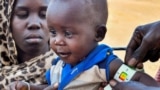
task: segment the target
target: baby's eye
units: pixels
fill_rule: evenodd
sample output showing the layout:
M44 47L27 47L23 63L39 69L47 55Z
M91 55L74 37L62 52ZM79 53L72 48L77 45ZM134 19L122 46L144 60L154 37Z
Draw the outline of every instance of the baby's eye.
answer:
M69 38L72 38L73 34L73 33L69 31L65 31L65 36Z
M15 15L21 19L24 19L28 17L29 13L25 10L20 10L16 12L15 11Z
M52 29L51 31L50 29L50 33L52 37L56 37L56 31Z
M46 18L46 10L42 10L41 12L40 10L39 16L44 19Z

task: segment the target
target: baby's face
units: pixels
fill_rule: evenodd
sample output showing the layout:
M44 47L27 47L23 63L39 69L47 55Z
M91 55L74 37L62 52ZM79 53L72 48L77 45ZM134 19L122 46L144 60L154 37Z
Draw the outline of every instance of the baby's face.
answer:
M98 43L94 40L96 35L95 34L94 27L86 22L85 23L85 19L81 19L83 18L83 14L85 14L86 13L80 14L84 11L82 10L80 10L78 4L72 4L60 2L56 1L58 2L51 3L47 11L47 22L50 32L50 43L51 47L60 57L63 60L67 63L74 65L75 65L87 56L93 48L95 48L97 44Z
M39 52L43 47L46 47L46 44L49 40L49 31L47 26L46 17L46 11L49 1L50 0L17 0L17 3L15 5L12 17L11 28L13 36L14 39L17 45L23 52L27 53L31 51Z

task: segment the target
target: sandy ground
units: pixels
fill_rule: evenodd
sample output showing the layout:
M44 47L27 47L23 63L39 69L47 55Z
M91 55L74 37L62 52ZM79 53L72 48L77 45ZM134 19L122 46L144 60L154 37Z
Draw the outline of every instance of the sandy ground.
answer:
M102 42L102 43L106 43L111 46L114 47L126 47L129 41L136 26L144 24L149 23L156 21L160 19L160 0L108 0L109 14L109 16L107 26L108 29L107 34L105 38ZM159 62L154 63L148 62L145 63L145 69L146 73L147 73L154 77L156 72L158 69L160 65L160 59ZM115 53L122 59L124 58L125 52L123 51L116 51Z

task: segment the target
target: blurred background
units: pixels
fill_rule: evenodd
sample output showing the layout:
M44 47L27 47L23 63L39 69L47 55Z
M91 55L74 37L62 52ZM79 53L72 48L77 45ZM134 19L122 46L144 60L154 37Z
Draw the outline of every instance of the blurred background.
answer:
M160 0L108 0L108 4L109 14L107 25L107 33L105 39L100 43L105 43L112 47L126 47L130 39L135 28L139 25L141 25L149 23L160 20ZM157 71L160 66L160 59L158 62L154 63L149 62L149 61L144 64L145 66L145 72L154 77ZM122 60L124 59L125 51L115 51L115 55L116 53Z

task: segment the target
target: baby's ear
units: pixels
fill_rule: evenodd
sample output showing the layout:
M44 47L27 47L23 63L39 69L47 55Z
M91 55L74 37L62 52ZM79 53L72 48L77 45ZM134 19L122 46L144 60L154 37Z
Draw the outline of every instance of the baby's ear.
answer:
M103 40L107 31L107 29L105 25L99 25L96 29L96 33L95 40L98 42Z

